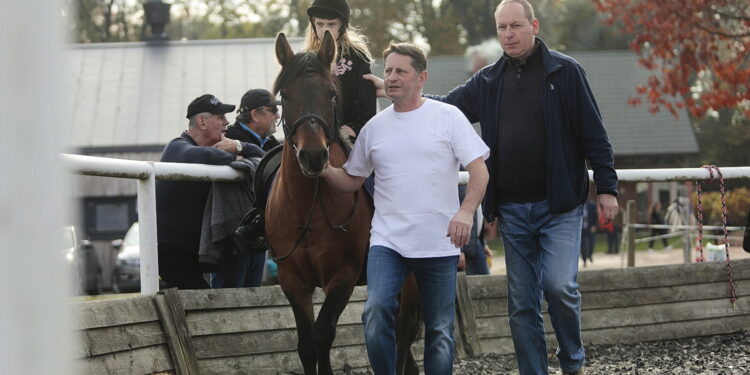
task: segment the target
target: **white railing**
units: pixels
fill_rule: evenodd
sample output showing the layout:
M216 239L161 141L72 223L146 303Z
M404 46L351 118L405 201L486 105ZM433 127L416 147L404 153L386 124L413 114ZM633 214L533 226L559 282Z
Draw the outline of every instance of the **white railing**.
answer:
M102 176L137 179L138 210L140 257L140 271L141 293L148 295L158 292L158 267L155 179L178 180L232 181L243 178L240 173L228 166L219 166L194 164L137 161L87 156L63 154L63 160L75 173L92 176Z
M158 290L158 266L156 212L155 180L230 181L238 180L243 177L240 173L228 166L138 161L76 155L62 154L63 159L73 173L84 175L138 179L138 219L140 227L140 258L141 294L155 294ZM634 169L617 171L619 181L645 181L649 182L664 181L702 180L710 178L708 170L701 168L684 168L680 169ZM745 178L750 177L750 167L728 167L721 169L724 179ZM468 180L468 172L459 172L459 184L466 184Z

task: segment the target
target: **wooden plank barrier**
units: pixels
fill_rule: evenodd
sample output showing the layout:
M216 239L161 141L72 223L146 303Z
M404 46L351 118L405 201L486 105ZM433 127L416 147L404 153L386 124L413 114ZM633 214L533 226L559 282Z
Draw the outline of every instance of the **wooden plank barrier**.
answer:
M582 336L585 344L606 344L627 343L701 336L735 332L750 326L750 258L732 262L736 293L739 297L734 308L729 300L729 287L725 263L714 262L620 269L607 269L580 272L578 278L582 295ZM484 352L513 353L513 346L508 323L506 277L498 275L467 277L469 293L474 308L478 338ZM556 343L548 315L543 313L549 349L554 350Z
M74 312L79 322L77 328L82 338L77 353L85 374L286 374L303 372L296 351L297 340L293 314L279 286L270 287L210 290L164 290L157 295L74 303ZM582 323L583 339L586 344L628 343L728 333L750 327L750 258L733 262L735 289L739 298L734 308L730 302L725 262L586 271L579 274L583 303ZM478 355L484 352L513 353L513 346L508 325L506 276L466 276L461 272L457 281L456 347L457 357ZM348 368L361 371L369 366L364 341L361 315L366 297L366 287L357 287L340 319L331 357L334 370L341 372ZM550 351L556 348L553 330L545 313L545 325ZM424 343L421 337L412 349L420 362ZM319 289L314 297L316 315L324 299Z
M82 374L146 374L172 372L175 368L167 339L162 326L159 313L153 296L140 296L127 298L73 303L73 313L79 325L75 327L80 333L80 346L76 354L81 360L79 364Z

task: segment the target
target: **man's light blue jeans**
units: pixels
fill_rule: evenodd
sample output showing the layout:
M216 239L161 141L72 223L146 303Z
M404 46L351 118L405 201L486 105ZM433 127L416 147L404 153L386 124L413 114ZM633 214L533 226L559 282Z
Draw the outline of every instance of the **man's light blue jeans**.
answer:
M583 367L585 354L581 339L580 326L581 296L578 289L577 277L582 221L582 205L562 214L550 214L547 200L539 202L523 203L502 203L498 207L499 228L503 238L508 281L508 308L511 332L520 374L548 374L547 352L542 315L542 298L546 299L551 322L558 342L557 356L563 371L572 372Z
M422 317L425 327L424 371L428 375L446 375L452 373L455 341L453 335L455 309L456 271L458 256L427 258L406 258L389 248L381 246L373 246L369 249L367 268L368 295L362 318L365 328L365 337L369 360L375 375L396 375L396 315L399 304L398 299L401 286L408 272L414 271L420 296Z

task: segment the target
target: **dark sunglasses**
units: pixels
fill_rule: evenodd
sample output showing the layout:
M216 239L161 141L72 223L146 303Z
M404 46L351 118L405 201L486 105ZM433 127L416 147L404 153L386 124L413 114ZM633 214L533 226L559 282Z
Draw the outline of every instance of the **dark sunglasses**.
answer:
M278 112L278 107L267 107L263 106L265 107L259 107L255 109L260 110L265 110L272 113L273 114L277 114Z

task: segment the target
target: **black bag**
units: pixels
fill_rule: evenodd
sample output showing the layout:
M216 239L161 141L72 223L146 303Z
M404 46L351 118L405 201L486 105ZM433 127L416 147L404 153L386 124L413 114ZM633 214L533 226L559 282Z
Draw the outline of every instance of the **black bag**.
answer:
M750 253L750 212L749 210L747 219L745 225L745 229L743 243L743 248L746 252Z
M232 238L236 247L242 251L257 252L265 252L267 249L265 238L264 223L264 214L262 210L257 207L253 207L243 218L239 225L236 229Z

